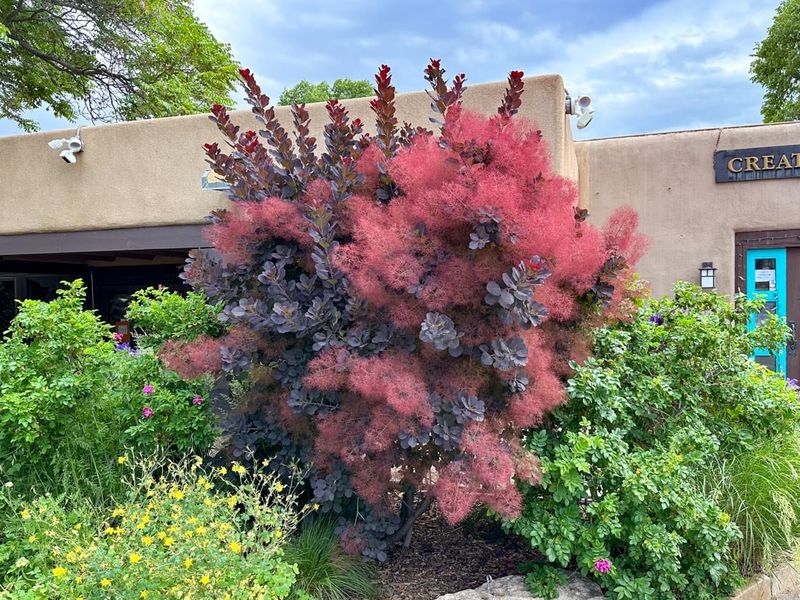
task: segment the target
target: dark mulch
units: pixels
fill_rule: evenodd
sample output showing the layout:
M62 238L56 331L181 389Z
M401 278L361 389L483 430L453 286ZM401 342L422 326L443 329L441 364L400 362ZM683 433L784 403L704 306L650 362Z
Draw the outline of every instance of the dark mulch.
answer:
M414 527L411 546L407 549L398 549L390 559L379 567L380 582L383 592L383 598L394 600L432 600L441 595L477 587L486 582L487 576L494 578L517 574L517 565L532 558L532 551L518 538L505 534L497 523L487 518L470 518L455 527L448 526L435 510L431 510L420 518Z

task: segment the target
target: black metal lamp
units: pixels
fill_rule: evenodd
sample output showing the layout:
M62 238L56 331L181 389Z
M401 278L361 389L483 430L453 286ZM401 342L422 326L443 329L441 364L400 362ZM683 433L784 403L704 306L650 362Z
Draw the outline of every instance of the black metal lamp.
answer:
M712 290L716 288L716 269L713 265L713 262L702 262L699 270L700 274L700 285L703 290Z

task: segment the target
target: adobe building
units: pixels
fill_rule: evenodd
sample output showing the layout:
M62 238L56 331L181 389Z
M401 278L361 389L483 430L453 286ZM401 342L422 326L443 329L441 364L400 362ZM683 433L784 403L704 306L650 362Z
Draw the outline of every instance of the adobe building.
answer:
M657 295L669 294L676 279L701 283L701 267L707 266L703 283L723 294L739 292L766 296L767 309L787 318L792 326L800 320L800 181L800 122L711 129L573 142L574 119L565 112L566 91L559 75L526 78L521 115L537 124L548 142L555 171L578 182L582 205L590 210L591 219L601 225L616 207L630 204L640 215L640 228L652 242L638 269ZM206 214L228 202L218 183L208 179L202 144L220 139L217 130L204 114L82 128L80 136L84 148L73 164L63 161L47 142L76 134L71 130L0 137L0 327L4 328L14 311L14 298L51 298L61 278L82 276L90 287L90 305L111 322L120 320L131 292L149 285L180 285L177 277L188 249L205 245L201 232ZM505 82L471 86L464 95L466 108L494 114L505 88ZM398 120L427 126L431 102L424 91L397 96ZM792 377L800 377L800 359L792 342L783 355L757 357L759 361ZM368 98L345 101L352 117L373 122ZM326 116L322 104L310 105L313 133L321 142ZM248 110L233 112L234 121L244 126L253 121ZM283 123L290 123L288 107L275 110Z

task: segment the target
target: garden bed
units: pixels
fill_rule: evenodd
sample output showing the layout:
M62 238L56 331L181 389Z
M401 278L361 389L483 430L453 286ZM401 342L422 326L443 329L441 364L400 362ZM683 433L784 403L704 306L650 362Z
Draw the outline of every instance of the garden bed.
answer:
M487 576L494 578L517 574L517 566L532 557L532 552L522 540L504 533L498 524L486 518L470 518L454 527L448 526L438 512L432 510L421 517L414 528L412 544L410 548L400 550L385 563L380 566L379 576L384 598L395 600L432 600L441 595L476 587L486 582Z

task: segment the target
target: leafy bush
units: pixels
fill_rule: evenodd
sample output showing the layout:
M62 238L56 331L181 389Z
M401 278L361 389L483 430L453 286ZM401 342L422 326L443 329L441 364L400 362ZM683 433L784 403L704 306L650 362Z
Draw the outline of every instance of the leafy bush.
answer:
M118 475L115 460L127 446L149 451L157 447L181 452L205 450L213 441L214 431L208 401L208 382L201 380L186 383L176 375L163 369L155 356L116 349L111 340L110 327L102 322L94 312L83 310L85 291L79 280L65 285L53 302L24 301L10 328L10 336L0 344L0 473L24 488L42 491L81 493L99 500L118 490Z
M215 305L208 304L203 293L189 292L184 295L161 288L152 288L136 291L127 309L126 318L133 322L137 345L144 348L159 348L166 340L191 340L204 335L217 338L225 332L225 326L216 318L222 307L219 303Z
M294 508L297 488L288 488L273 476L258 472L249 473L240 465L234 465L235 474L232 482L204 470L197 461L163 465L149 460L135 464L126 481L127 498L100 515L89 503L67 503L48 494L26 501L13 496L13 488L5 488L0 502L5 502L14 516L6 520L0 539L0 597L42 599L107 598L275 598L288 598L298 569L281 557L282 547L299 520Z
M522 72L513 72L497 115L489 118L462 110L463 74L447 84L438 60L425 69L440 132L397 125L389 67L383 66L376 77L376 137L365 135L360 120L350 121L345 108L334 100L326 103L325 152L315 156L316 139L308 137L308 113L302 105L291 108L297 133L293 144L248 69L242 71L247 98L263 130L240 132L222 106L214 106L212 116L232 150L226 155L216 143L205 146L211 167L230 183L231 211L217 211L207 235L217 252L192 252L185 279L215 302L224 302L221 318L233 328L221 345L222 366L231 374L250 371L251 401L230 425L233 452L242 457L277 455L276 464L290 456L314 462L309 484L323 511L343 516L343 542L349 551L385 558L388 540L410 539L411 523L434 499L452 524L481 502L508 516L518 513L522 501L513 479L537 480L538 459L519 446L519 433L565 399L561 377L584 346L580 326L620 309L623 285L643 245L630 209L615 215L602 233L586 221L573 184L551 171L546 143L530 124L514 119L523 93Z
M114 398L116 410L125 428L122 438L124 444L133 449L146 452L158 448L176 452L178 456L193 452L202 452L210 447L216 436L213 416L208 398L210 391L210 381L206 379L186 381L173 372L164 368L158 358L152 354L131 355L123 351L117 354L119 368L111 392Z
M704 488L707 495L716 502L729 514L742 533L742 537L736 544L734 555L739 564L740 572L747 575L773 567L778 560L785 559L800 543L800 432L763 440L752 450L712 462L705 473Z
M296 565L298 569L297 587L308 593L317 600L349 600L353 598L365 599L378 597L378 590L374 582L376 575L375 570L360 558L343 553L340 547L335 522L323 517L304 522L299 534L287 543L284 555L286 561Z
M752 450L760 440L795 434L798 418L798 400L780 376L759 366L749 358L755 347L778 349L785 339L787 328L776 319L768 319L760 328L747 333L747 321L761 303L738 298L734 306L724 297L704 293L695 286L679 282L675 288L675 298L648 302L631 322L596 331L593 357L577 369L568 386L569 404L553 413L545 429L530 433L525 445L543 458L541 486L525 486L525 505L521 517L507 523L508 528L526 537L547 560L565 565L573 561L583 573L592 573L613 599L725 598L739 577L729 549L742 536L729 514L715 504L721 497L707 496L698 482L710 461Z

